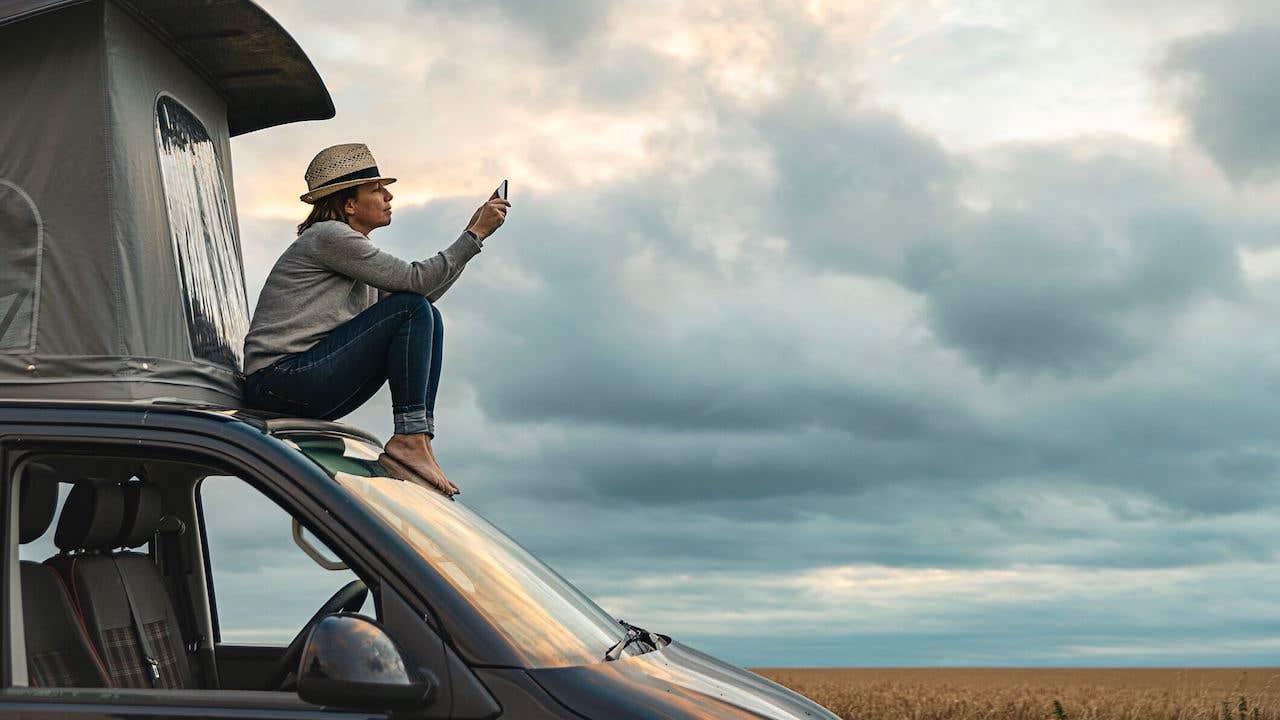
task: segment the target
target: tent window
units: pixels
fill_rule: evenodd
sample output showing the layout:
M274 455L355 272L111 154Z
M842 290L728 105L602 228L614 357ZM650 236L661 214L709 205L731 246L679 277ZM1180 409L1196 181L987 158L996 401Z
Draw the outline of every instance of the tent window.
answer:
M34 351L35 331L39 284L39 274L43 229L41 220L33 201L23 190L13 183L0 179L0 352Z
M248 310L238 245L221 165L207 130L197 117L171 97L161 96L157 102L156 135L170 228L184 293L184 301L193 354L196 358L239 370L242 365L243 341L248 328Z

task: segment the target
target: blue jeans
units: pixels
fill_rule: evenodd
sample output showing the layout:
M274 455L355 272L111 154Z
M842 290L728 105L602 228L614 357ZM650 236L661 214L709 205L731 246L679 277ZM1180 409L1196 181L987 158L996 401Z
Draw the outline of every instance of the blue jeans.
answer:
M245 400L250 407L301 417L329 420L339 419L365 403L386 382L390 381L396 434L424 432L434 436L434 406L440 375L444 329L439 311L424 296L413 293L394 293L332 330L326 337L307 350L284 357L246 377Z

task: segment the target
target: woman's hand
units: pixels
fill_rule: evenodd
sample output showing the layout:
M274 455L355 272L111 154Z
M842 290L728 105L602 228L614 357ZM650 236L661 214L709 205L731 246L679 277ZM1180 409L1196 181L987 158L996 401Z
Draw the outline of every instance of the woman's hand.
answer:
M497 198L495 192L495 196L491 198L474 213L468 225L467 229L473 232L480 239L486 238L504 223L507 211L510 206L510 202L504 199Z

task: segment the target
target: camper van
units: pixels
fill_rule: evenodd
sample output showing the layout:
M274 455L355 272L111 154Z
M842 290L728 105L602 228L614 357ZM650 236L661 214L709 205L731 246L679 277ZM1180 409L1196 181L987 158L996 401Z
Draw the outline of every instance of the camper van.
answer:
M25 717L446 718L833 718L830 712L779 685L686 646L674 637L617 620L465 504L389 475L378 463L380 440L349 425L270 415L241 407L242 348L248 317L230 162L230 137L297 121L331 118L335 110L325 85L300 47L267 13L249 0L0 0L0 86L7 101L0 117L0 506L3 554L0 588L0 715ZM276 604L297 604L294 566L332 574L332 594L274 643L249 640L238 628L262 625ZM226 600L254 562L254 537L285 537L296 559L288 571L255 578L261 603L247 607ZM236 507L278 510L267 528ZM229 482L244 491L230 509L217 499Z

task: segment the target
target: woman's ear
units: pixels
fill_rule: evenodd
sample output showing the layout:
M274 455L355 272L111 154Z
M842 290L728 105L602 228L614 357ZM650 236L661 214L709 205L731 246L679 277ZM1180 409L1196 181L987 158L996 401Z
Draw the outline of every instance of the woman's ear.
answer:
M348 197L344 202L342 208L343 214L348 217L354 215L356 211L356 197Z

